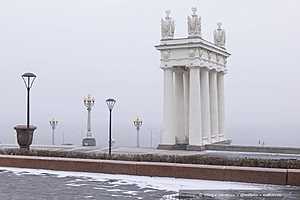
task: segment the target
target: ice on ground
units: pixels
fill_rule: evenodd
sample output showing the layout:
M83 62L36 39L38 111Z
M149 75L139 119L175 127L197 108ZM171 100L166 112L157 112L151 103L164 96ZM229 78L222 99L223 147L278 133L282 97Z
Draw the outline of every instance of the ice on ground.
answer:
M93 196L89 196L91 195L83 197L87 199L89 198L93 198Z
M9 171L15 174L20 175L24 173L34 175L41 175L45 174L54 175L60 178L68 177L87 178L93 181L106 182L114 180L111 184L124 185L136 185L142 189L144 188L148 190L150 189L163 190L177 192L180 190L254 190L267 189L271 185L254 184L234 182L215 181L201 180L186 179L178 178L156 177L139 176L125 175L112 174L94 173L78 172L64 171L59 171L36 169L14 168L4 167L0 167L0 171L3 170ZM75 186L74 182L72 186Z
M124 193L124 194L137 195L137 191L127 191L122 193Z
M156 191L154 190L148 190L150 189L146 190L145 189L144 193Z
M66 184L67 186L78 187L88 185L86 184L77 184L73 183L70 183Z
M106 191L111 192L122 192L124 190L118 189L106 189Z

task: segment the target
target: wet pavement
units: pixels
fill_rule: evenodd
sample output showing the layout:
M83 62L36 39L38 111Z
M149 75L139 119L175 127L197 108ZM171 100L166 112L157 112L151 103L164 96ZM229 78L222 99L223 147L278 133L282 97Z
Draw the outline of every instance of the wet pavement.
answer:
M145 177L122 175L117 175L90 173L72 172L65 172L45 170L10 168L0 168L0 200L80 200L89 199L93 200L97 199L104 200L117 199L115 200L128 199L143 199L147 200L162 199L180 199L178 196L181 190L191 191L200 190L224 190L232 194L236 191L253 191L254 194L259 194L262 190L275 193L279 191L282 194L288 194L291 190L300 192L300 188L295 187L267 185L227 182L180 179L169 178L149 177ZM222 198L223 199L233 200L244 199L240 197L228 198ZM221 198L206 198L202 197L196 199L219 199ZM279 198L263 198L266 199L281 199ZM255 199L264 199L262 198L252 198Z
M17 173L9 171L1 170L0 173L0 199L3 200L82 200L86 199L93 200L97 199L106 200L114 199L118 200L125 199L161 199L162 197L174 194L174 192L167 191L144 187L145 188L140 188L135 184L131 184L118 179L109 178L106 180L96 180L90 177L81 177L69 175L61 177L61 176L49 173L31 174L24 170Z

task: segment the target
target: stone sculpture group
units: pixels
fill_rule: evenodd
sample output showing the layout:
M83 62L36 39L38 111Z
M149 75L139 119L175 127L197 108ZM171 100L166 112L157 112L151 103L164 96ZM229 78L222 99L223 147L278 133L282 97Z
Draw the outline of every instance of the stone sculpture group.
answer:
M196 14L197 10L197 8L193 7L192 10L192 15L187 17L188 32L188 36L191 37L201 37L201 17ZM173 19L170 15L171 11L167 9L165 19L161 19L161 36L162 40L166 39L170 39L174 38L175 28L175 23ZM225 38L226 40L225 34L225 30L221 28L222 24L221 22L217 23L217 28L214 32L213 37L214 35L214 44L221 47L225 47Z

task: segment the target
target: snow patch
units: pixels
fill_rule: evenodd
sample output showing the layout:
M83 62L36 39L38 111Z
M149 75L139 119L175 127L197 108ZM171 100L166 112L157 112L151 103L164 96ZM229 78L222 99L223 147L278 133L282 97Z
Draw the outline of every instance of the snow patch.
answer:
M44 174L54 175L59 178L71 177L80 178L89 178L85 181L94 181L105 182L113 180L110 184L115 185L137 185L140 189L146 188L147 190L151 189L162 190L177 192L180 190L256 190L265 189L271 186L270 185L254 184L234 182L216 181L198 180L177 178L157 177L138 176L126 175L111 174L93 173L82 172L60 171L47 170L37 169L13 168L7 167L0 167L0 171L3 170L12 172L18 175L22 175L22 173L26 172L26 174L37 175L46 175ZM79 186L83 184L75 184L70 183L70 186Z

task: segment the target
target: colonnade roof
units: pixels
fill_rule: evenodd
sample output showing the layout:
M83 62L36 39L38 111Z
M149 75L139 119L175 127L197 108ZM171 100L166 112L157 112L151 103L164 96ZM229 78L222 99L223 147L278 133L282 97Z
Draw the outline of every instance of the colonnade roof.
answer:
M180 49L185 48L201 48L209 50L209 51L217 53L222 55L226 57L228 57L231 55L225 48L218 46L213 43L203 39L200 37L186 37L188 38L183 38L165 39L161 40L159 45L157 45L154 47L158 50Z

